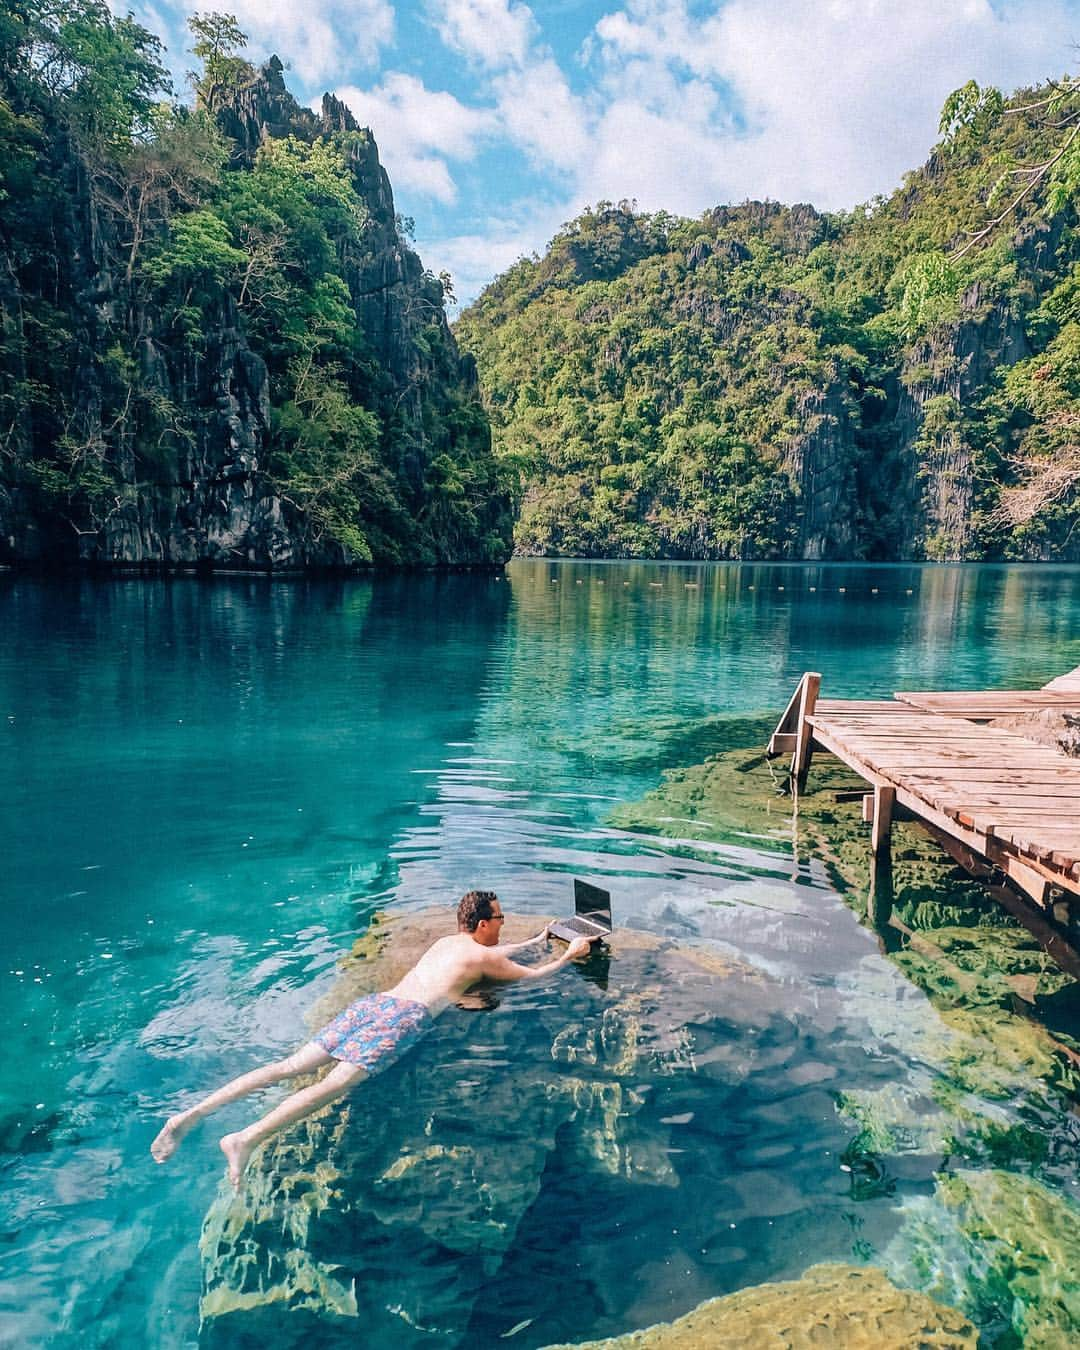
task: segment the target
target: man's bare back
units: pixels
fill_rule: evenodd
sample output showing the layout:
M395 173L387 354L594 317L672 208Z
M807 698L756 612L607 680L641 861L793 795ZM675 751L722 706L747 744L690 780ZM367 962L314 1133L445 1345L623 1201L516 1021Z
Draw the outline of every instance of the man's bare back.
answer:
M546 928L529 942L499 947L481 945L472 933L461 932L437 940L397 985L385 992L392 996L424 1004L434 1016L464 994L469 988L483 980L507 981L533 977L539 972L544 973L587 951L590 945L589 939L581 938L571 945L562 957L541 967L524 967L510 960L506 953L531 945L546 937Z

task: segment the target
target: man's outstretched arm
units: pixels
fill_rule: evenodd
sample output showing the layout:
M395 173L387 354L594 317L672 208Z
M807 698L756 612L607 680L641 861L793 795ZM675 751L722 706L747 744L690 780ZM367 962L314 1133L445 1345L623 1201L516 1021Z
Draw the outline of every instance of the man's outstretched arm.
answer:
M535 945L549 936L549 929L546 924L543 929L531 938L515 943L499 943L499 951L506 954L519 951Z
M593 941L585 936L574 939L560 956L537 966L524 966L512 961L501 952L492 950L484 966L484 976L504 982L517 980L542 978L562 968L575 958L588 952Z

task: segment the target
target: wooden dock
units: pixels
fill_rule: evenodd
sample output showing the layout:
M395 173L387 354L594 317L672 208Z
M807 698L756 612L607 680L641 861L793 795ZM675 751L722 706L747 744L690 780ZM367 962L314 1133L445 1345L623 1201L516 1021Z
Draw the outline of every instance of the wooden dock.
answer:
M877 859L888 855L891 822L899 814L919 821L957 862L989 883L996 897L1033 931L1064 968L1080 978L1080 954L1071 931L1072 910L1080 903L1080 763L1014 732L980 725L989 719L1047 710L1080 712L1080 667L1039 690L898 692L892 701L819 700L820 675L805 674L768 745L769 757L791 754L791 775L796 791L804 786L814 750L825 750L843 761L872 787L863 800L863 816L871 825L871 848Z

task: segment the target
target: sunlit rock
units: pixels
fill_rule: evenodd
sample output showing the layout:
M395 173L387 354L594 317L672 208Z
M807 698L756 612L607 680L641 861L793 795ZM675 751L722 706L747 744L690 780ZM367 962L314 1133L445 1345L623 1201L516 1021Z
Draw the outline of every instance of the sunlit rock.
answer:
M964 1316L924 1295L895 1287L879 1269L830 1264L811 1267L800 1280L760 1285L705 1302L681 1318L613 1338L547 1348L554 1350L704 1350L708 1347L737 1347L741 1350L820 1350L821 1346L845 1350L908 1350L912 1347L946 1347L957 1350L978 1345L978 1332Z

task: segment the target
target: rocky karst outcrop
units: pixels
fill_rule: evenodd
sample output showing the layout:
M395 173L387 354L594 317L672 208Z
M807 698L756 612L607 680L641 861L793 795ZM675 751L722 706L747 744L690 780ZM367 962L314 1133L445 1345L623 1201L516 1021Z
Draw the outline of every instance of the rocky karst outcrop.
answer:
M951 561L1003 556L1071 560L1080 555L1071 479L1039 506L1035 525L1009 508L1013 489L1070 460L1076 392L1070 355L1076 339L1071 212L1052 213L1035 193L982 250L959 251L974 221L985 219L987 188L1011 156L1033 155L1044 129L1029 125L1019 148L989 139L973 157L939 150L890 197L836 216L757 200L709 211L695 221L638 213L631 202L601 202L564 227L541 259L523 259L489 286L460 318L454 331L477 359L499 451L531 466L515 538L521 553L620 557L920 560ZM1010 134L1019 135L1023 120L1009 116Z
M327 95L319 115L296 104L276 56L261 70L205 91L206 105L223 136L227 160L216 183L190 117L158 143L117 150L72 132L70 109L31 85L5 93L38 132L29 144L35 168L16 210L9 195L0 237L0 442L0 562L280 568L358 563L482 564L501 561L509 551L510 508L493 460L472 361L460 357L446 322L443 289L403 237L376 144L338 100ZM296 362L266 323L266 304L289 304L283 293L254 301L249 280L269 267L302 288L303 258L285 259L285 245L302 250L305 226L272 199L250 229L227 235L229 211L212 218L221 192L251 170L260 147L290 138L305 147L331 143L342 158L341 192L359 200L363 224L352 230L336 225L331 194L320 209L332 255L319 257L323 307L338 336L307 319L324 382L315 396L296 390ZM277 326L299 354L305 335L287 330L288 313ZM302 419L322 415L325 428L304 431Z

